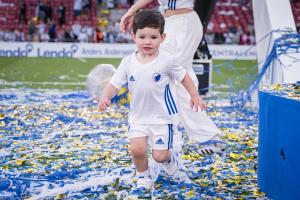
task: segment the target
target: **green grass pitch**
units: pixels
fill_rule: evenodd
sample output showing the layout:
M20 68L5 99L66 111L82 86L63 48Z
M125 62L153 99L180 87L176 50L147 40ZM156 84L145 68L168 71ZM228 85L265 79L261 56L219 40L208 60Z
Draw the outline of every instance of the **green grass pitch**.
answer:
M0 57L0 81L1 85L0 88L16 88L20 87L39 88L75 89L85 89L85 79L90 70L96 65L106 63L112 64L117 67L122 59L111 59L107 58L87 59L65 58L16 58ZM218 70L213 70L212 81L214 85L227 85L229 80L231 81L236 89L246 88L257 73L256 61L252 60L238 60L234 61L228 60L213 60L213 67Z

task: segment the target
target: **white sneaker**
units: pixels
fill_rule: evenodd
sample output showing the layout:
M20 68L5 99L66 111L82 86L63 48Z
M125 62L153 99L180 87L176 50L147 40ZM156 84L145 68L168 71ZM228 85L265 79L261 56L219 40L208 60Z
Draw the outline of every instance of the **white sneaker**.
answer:
M143 177L145 176L140 176L136 178L138 179L137 180L136 187L131 190L128 195L126 199L125 197L126 200L143 199L147 199L151 198L151 191L153 184L153 180L152 182L151 176Z
M163 163L164 170L169 176L173 176L178 170L179 166L178 168L178 162L177 153L175 156L172 152L171 155L171 156L169 160Z
M160 172L162 168L162 163L159 163L155 161L152 157L153 156L149 157L148 162L149 169L151 177L153 181L153 183L156 182L157 178L158 179Z
M143 177L145 176L141 176L137 177L136 189L137 188L143 188L147 190L150 190L151 189L153 185L153 181L151 177L152 176Z
M224 150L225 146L225 143L219 140L210 140L210 141L200 144L199 149L197 149L197 151L200 155L204 156L219 152L223 150Z

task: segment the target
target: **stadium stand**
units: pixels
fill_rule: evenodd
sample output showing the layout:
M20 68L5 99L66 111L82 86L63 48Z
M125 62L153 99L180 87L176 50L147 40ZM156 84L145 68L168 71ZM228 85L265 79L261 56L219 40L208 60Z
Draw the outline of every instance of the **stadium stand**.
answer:
M130 35L118 32L118 22L120 18L133 1L120 0L116 1L109 0L105 1L97 0L0 0L0 41L23 41L78 42L131 42ZM224 44L255 44L254 25L253 20L251 2L250 0L218 0L210 22L206 31L206 37L207 43ZM300 0L295 0L291 2L293 12L297 27L300 27ZM157 6L156 2L149 7Z

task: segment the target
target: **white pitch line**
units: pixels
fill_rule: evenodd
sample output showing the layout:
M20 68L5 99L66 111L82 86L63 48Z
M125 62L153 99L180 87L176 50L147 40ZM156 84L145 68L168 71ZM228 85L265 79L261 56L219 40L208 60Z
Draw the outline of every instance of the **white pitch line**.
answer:
M79 60L79 61L84 63L88 61L87 60L83 58L79 57L74 58L78 60Z

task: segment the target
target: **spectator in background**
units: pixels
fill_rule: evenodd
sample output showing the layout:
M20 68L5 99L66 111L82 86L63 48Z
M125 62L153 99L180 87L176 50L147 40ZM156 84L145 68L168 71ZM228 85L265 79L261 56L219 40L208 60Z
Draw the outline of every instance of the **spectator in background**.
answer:
M71 26L67 26L64 33L65 42L75 42L76 40L75 36L72 31L70 27Z
M109 43L114 43L115 42L115 38L113 33L112 32L108 32L107 35L107 40L105 40Z
M40 20L42 20L45 24L46 20L46 13L44 8L45 8L43 3L39 1L38 2L36 8L35 15L39 21Z
M48 35L48 31L46 31L42 34L40 34L40 42L49 42L50 38L49 33Z
M31 42L40 42L40 37L36 32L33 36L33 41Z
M83 6L82 11L83 9L83 14L89 16L90 14L90 7L91 5L90 0L83 0Z
M214 43L217 44L224 44L225 40L225 38L222 32L218 31L220 32L215 33L214 39Z
M237 30L236 31L235 37L234 38L234 42L235 44L239 44L240 43L240 39L242 32L243 34L243 28L242 30L241 26L238 26Z
M59 5L57 10L58 16L58 22L59 26L61 26L65 24L65 14L66 10L64 6L63 6L61 2L60 5Z
M124 8L128 8L127 0L118 0L118 7L122 9Z
M36 32L36 26L34 21L33 19L29 21L28 30L28 41L31 42L33 41L34 35Z
M56 26L53 20L50 22L48 33L50 38L49 41L50 42L55 42L56 40L56 33L57 35L56 30Z
M17 42L21 42L25 41L25 37L23 32L18 29L16 29L15 32L16 40Z
M227 31L227 25L223 22L221 22L219 26L222 33L228 32Z
M0 41L4 41L4 32L0 27Z
M47 4L43 6L43 8L46 14L46 23L48 23L52 21L53 17L53 10L51 5L52 1L53 0L48 0Z
M88 42L93 42L94 40L94 36L95 32L92 26L91 25L91 21L87 21L87 22L83 28L83 30L86 34L88 38Z
M47 27L43 20L39 20L39 24L37 26L39 37L40 37L46 33L46 27Z
M234 38L236 33L234 32L236 32L234 27L232 25L231 27L230 25L229 30L226 34L225 32L225 44L234 44Z
M65 25L61 25L63 26L57 30L57 35L56 42L64 42L65 40L65 31L64 33L65 29Z
M76 20L72 26L72 31L75 37L76 42L77 40L77 39L81 31L81 25L80 25L78 20Z
M213 44L214 40L214 35L212 30L208 29L207 28L205 35L204 36L207 43L208 44Z
M213 32L214 28L214 24L211 22L209 22L207 26L206 30L210 32Z
M249 44L251 45L255 45L256 42L255 39L254 33L248 32L247 36L248 35Z
M127 0L128 6L129 7L130 7L134 4L134 0Z
M6 37L7 37L7 41L10 42L15 42L16 41L16 37L15 30L14 28L11 28L7 34Z
M114 9L115 8L115 4L114 0L107 0L107 8L110 9Z
M240 40L239 43L240 45L244 45L249 44L249 39L247 34L243 32L240 36Z
M9 33L8 28L4 28L3 31L3 41L7 42L9 39Z
M246 6L247 4L247 0L240 0L240 6Z
M102 0L98 0L97 3L96 7L98 7L95 9L100 10L101 10L102 3L103 1Z
M77 17L81 15L81 11L82 11L83 4L82 0L74 0L74 8L73 6L74 10L74 15L75 21Z
M104 35L101 29L99 28L97 28L96 31L96 39L97 43L102 43L104 40Z
M125 43L126 41L126 37L124 33L122 32L118 32L116 37L115 42L120 43Z
M21 23L27 23L26 14L26 5L24 1L24 0L23 1L21 4L20 8L19 21Z
M81 43L87 43L88 41L88 37L84 29L81 29L81 30L78 36L78 41Z

